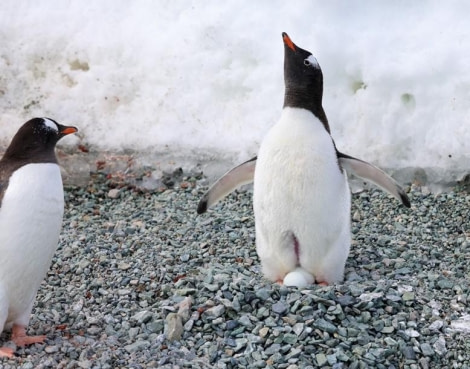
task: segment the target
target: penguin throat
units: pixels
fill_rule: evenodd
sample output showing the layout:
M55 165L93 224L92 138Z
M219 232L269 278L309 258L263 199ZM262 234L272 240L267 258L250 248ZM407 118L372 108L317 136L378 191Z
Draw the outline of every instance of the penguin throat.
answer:
M308 89L298 89L290 88L286 87L285 92L284 103L283 107L303 108L311 112L321 121L328 133L331 133L330 130L327 118L322 106L322 94L315 94L311 93Z

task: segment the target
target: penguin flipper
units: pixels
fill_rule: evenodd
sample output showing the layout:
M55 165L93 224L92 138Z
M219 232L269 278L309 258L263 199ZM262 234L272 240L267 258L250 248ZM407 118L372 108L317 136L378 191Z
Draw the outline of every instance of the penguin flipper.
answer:
M239 187L246 184L252 183L254 179L254 174L257 158L257 156L231 169L215 182L203 196L198 204L197 213L201 214L205 212L212 206Z
M390 176L380 169L371 164L361 160L342 153L338 152L338 160L340 165L349 173L361 178L368 180L395 197L406 207L410 208L410 200L401 186Z

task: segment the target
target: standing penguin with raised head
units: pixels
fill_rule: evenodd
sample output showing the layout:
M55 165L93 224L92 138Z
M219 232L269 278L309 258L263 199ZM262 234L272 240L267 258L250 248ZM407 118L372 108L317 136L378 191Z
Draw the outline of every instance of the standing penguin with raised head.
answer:
M46 336L27 336L26 331L36 294L50 266L53 255L58 245L64 207L64 196L60 170L54 150L57 142L66 135L77 132L75 127L61 125L49 118L34 118L25 123L15 135L0 162L0 333L5 329L12 329L12 341L18 346L44 342ZM0 347L0 357L13 357L13 350L8 347Z
M373 182L392 194L406 206L410 206L407 196L398 184L384 172L370 164L339 152L331 136L327 118L322 106L323 76L316 58L309 52L296 46L287 34L282 33L285 53L284 62L285 97L281 118L270 130L262 142L258 156L232 169L214 184L202 198L197 209L200 214L239 186L254 180L254 192L253 197L256 233L256 246L264 274L268 279L290 285L302 287L312 283L329 284L342 280L346 261L350 247L350 192L345 170Z

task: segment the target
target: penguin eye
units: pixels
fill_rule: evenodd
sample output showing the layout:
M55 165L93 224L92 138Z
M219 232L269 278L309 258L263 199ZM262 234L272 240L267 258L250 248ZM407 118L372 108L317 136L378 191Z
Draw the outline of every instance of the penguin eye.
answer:
M307 59L306 60L305 58L303 62L305 66L311 66L311 62Z

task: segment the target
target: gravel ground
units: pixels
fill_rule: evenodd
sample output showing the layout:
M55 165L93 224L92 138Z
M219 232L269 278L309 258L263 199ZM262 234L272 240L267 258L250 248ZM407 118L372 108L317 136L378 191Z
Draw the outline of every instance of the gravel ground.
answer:
M469 220L470 196L462 187L435 196L425 188L410 187L411 210L402 207L393 199L375 189L352 196L352 248L346 266L344 283L301 290L272 284L262 277L255 249L251 190L234 194L206 214L196 216L197 203L207 186L207 179L191 177L180 178L173 189L145 192L128 187L116 188L105 176L96 174L88 187L66 189L66 208L60 244L49 273L38 294L28 333L48 335L45 343L17 349L15 359L0 361L0 368L311 368L470 368L470 269L470 225ZM9 336L3 332L0 341L5 342Z

